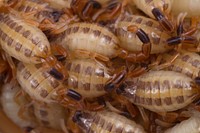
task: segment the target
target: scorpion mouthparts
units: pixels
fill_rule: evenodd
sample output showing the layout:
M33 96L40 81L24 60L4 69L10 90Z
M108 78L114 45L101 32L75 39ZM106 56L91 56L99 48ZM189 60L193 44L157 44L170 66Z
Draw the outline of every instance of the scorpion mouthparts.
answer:
M68 96L72 98L77 101L80 101L82 98L82 96L77 92L71 89L69 89L67 93L67 97Z
M196 77L195 80L196 84L200 85L200 77Z

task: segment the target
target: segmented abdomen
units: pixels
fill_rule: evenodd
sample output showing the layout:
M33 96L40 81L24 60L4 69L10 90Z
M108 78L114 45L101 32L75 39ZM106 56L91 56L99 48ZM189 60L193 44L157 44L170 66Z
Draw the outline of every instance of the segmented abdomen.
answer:
M50 56L50 46L48 41L45 35L41 30L36 27L32 25L32 26L26 23L21 19L20 19L13 15L9 14L0 14L1 18L0 19L0 44L3 50L11 56L23 62L28 63L39 63L41 62L41 58L46 58L49 54Z
M150 72L145 74L139 77L134 79L130 79L130 78L125 81L126 86L123 95L133 103L155 112L161 112L174 111L182 108L186 106L195 100L199 94L199 87L197 87L192 79L185 75L184 74L171 71L152 71Z
M23 90L29 94L31 98L39 101L48 103L55 102L57 97L56 89L60 88L64 88L64 87L60 82L55 79L48 73L47 69L40 64L35 65L31 64L25 64L21 63L18 65L17 72L17 76L16 76L19 83L22 86Z
M106 66L103 66L95 61L91 59L75 59L66 63L65 65L68 71L69 75L68 81L64 84L67 84L68 87L73 89L79 93L84 97L88 97L92 98L93 97L97 97L102 95L106 93L104 90L104 86L105 84L111 77L109 70Z
M76 50L77 49L81 49L96 53L103 55L110 58L116 57L118 53L117 53L119 41L117 37L111 32L106 28L98 25L97 24L83 23L76 23L69 25L69 26L65 32L60 34L56 40L56 43L60 44L66 48L72 51Z

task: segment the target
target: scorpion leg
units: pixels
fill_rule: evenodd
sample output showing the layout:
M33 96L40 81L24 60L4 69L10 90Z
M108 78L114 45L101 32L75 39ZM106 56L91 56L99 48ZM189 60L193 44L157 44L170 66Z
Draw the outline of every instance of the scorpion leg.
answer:
M93 21L102 20L107 20L111 18L115 18L116 16L120 16L119 15L124 13L124 7L128 4L128 0L123 0L123 2L121 3L117 1L118 2L114 1L113 3L113 1L108 4L108 6L100 10L96 13L94 15L92 18Z
M104 55L93 52L91 52L86 50L80 49L78 49L74 51L74 55L78 57L85 58L90 58L96 60L100 60L106 62L110 61L108 57L104 56Z
M112 97L113 97L116 103L117 100L117 103L115 104L120 105L118 104L125 106L126 109L131 117L133 118L138 115L138 111L136 107L132 103L122 96L116 93L112 93ZM106 103L107 107L113 112L115 112L119 114L123 114L128 113L123 110L117 108L112 105L111 103L107 102Z
M165 62L161 64L160 64L162 60L163 56L162 58L162 55L159 55L156 60L156 61L149 65L148 67L152 70L161 70L166 68L170 66L177 58L178 56L179 58L180 53L179 52L175 52L177 53L170 58L170 59Z
M32 17L40 11L38 10L37 12L36 10L25 13L20 12L20 13L13 9L9 7L8 8L9 12L12 14L13 14L19 18L20 18L24 19L22 20L29 24L34 26L39 27L39 22L35 21L37 20L31 19L35 17Z
M3 58L5 58L7 60L10 67L12 71L12 77L14 81L16 78L16 67L14 62L13 61L12 57L7 54L8 53L3 52Z
M126 108L130 114L132 118L133 116L133 118L136 117L138 115L138 111L136 107L129 101L127 100L123 100L123 101L122 105L123 103L126 107Z
M175 122L179 115L178 113L174 112L164 112L162 113L162 112L157 114L161 115L162 120L166 122L171 123Z
M177 21L177 26L178 24L177 31L177 35L179 35L168 39L166 40L168 41L166 41L168 45L178 45L178 50L181 46L182 48L182 43L191 44L192 44L196 45L198 42L197 38L192 36L191 35L195 33L197 29L196 27L193 27L189 29L189 30L185 32L184 28L183 27L183 21L185 17L187 14L182 13L180 14L179 15ZM187 50L191 50L195 48L190 48L186 46L186 47ZM197 49L196 47L195 49Z
M94 101L96 102L92 101L92 102L86 100L88 99L85 99L84 104L84 109L87 110L92 111L96 111L101 110L106 106L104 102L103 104L102 101L97 101L99 102Z
M126 67L122 67L121 69L117 70L117 72L115 72L115 73L110 80L108 80L104 87L104 90L108 92L110 92L119 87L124 80L127 76L128 72Z
M148 116L144 108L140 106L137 106L141 115L144 122L144 125L145 129L149 129L150 123L149 117Z
M63 32L68 28L69 24L71 24L75 22L78 22L80 20L76 17L78 16L73 16L75 17L70 18L63 22L61 22L56 25L52 26L53 28L52 27L53 31L52 29L50 33L52 35L58 34Z
M81 0L75 0L77 1L73 1L72 0L71 5L72 10L78 13L79 13L80 16L78 16L85 20L88 21L86 20L90 20L90 19L96 11L97 10L101 9L102 7L102 6L99 2L95 1L87 1L87 3L83 3L85 2ZM79 7L83 5L84 5L84 7ZM81 9L83 10L80 10Z
M197 31L197 22L195 22L196 24L191 25L189 29L186 31L185 30L183 24L184 26L184 20L187 14L188 13L181 13L178 15L177 22L177 27L178 25L177 30L177 35L180 36L189 36L193 34Z
M127 70L127 67L122 67L118 70L115 73L111 79L107 81L107 82L104 87L104 90L108 92L110 92L117 88L122 87L122 83L125 79L127 77L136 77L146 72L147 68L146 66L142 67L138 67L131 71L131 72Z
M64 80L67 79L68 75L68 71L67 70L63 65L61 62L59 62L57 58L59 57L59 58L63 57L61 58L68 56L68 52L60 45L54 45L52 46L53 50L56 50L59 54L60 52L61 56L59 55L56 59L56 56L52 55L50 55L46 58L45 59L41 59L41 61L42 61L44 65L46 65L47 68L50 68L49 73L52 76L56 79L60 80Z
M53 23L50 19L46 18L42 20L38 27L43 31L48 30L54 27Z
M137 77L145 73L145 71L146 73L149 68L146 64L143 65L142 63L142 66L137 67L133 70L129 71L128 76L129 77Z
M53 54L57 59L58 61L62 61L66 59L66 58L70 59L71 58L69 53L63 46L56 44L51 44L51 50Z
M76 15L74 16L72 11L70 9L66 8L67 9L63 9L64 14L63 12L63 14L59 13L60 14L56 13L59 15L59 19L57 23L52 22L50 19L46 18L43 20L42 21L39 26L41 30L42 29L43 31L47 30L50 30L50 34L49 32L50 35L55 35L63 32L67 29L69 24L76 22L80 21L79 20Z
M131 32L135 32L138 37L143 43L142 47L142 51L140 52L134 53L130 53L127 51L123 49L122 48L119 52L119 55L118 56L129 61L133 62L137 62L142 61L148 58L150 54L151 50L151 44L150 40L148 36L142 29L137 29L139 28L133 25L130 26L126 29Z

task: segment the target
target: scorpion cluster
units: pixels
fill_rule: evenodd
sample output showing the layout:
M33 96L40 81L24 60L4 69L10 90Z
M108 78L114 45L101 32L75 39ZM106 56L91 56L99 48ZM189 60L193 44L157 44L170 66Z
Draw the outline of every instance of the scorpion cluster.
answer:
M200 1L194 0L73 0L1 0L0 5L0 75L1 83L0 96L1 110L25 133L44 133L39 127L54 129L66 133L175 133L200 133L200 108L199 104L200 96L200 76L199 11L199 5ZM0 125L0 128L5 125Z

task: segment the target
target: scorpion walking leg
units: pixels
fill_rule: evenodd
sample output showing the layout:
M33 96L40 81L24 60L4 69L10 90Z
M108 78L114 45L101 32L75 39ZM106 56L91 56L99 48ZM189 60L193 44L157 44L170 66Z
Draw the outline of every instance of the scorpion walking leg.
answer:
M13 80L17 79L16 78L16 67L11 56L10 56L6 53L4 51L3 55L3 59L4 58L7 60L10 67L12 71Z
M86 50L80 49L78 49L74 51L74 55L78 57L85 58L90 58L95 60L96 61L101 60L99 61L109 62L110 61L108 57L104 56L104 55L93 52L91 52Z
M160 63L163 57L161 56L163 55L159 55L156 60L156 61L149 65L148 67L152 70L160 70L164 69L168 67L179 57L180 53L178 52L168 60L165 62L161 64Z
M94 15L92 18L93 21L102 20L107 20L111 18L113 18L117 16L119 16L124 13L124 7L128 4L128 0L123 0L123 2L121 3L117 1L116 3L116 1L112 2L109 3L108 6L100 10L96 13Z
M75 22L77 22L80 20L76 17L78 16L75 16L71 18L67 18L62 22L58 22L55 24L52 23L47 21L42 23L49 23L47 24L42 24L40 25L43 29L48 30L50 30L50 33L48 34L53 35L59 34L63 32L68 28L69 24L71 24Z
M166 40L167 44L170 45L178 45L178 50L182 47L182 43L190 44L194 44L195 46L196 47L196 45L198 42L197 38L192 36L191 35L195 33L197 29L196 27L193 27L189 29L189 30L185 32L184 28L183 27L183 21L186 15L187 14L180 13L182 14L179 14L177 21L178 28L177 29L177 34L178 36L173 37ZM190 49L192 50L193 48L188 48L186 47L187 50L191 50ZM196 49L198 48L195 48Z
M149 117L148 117L146 112L145 111L143 107L138 106L139 111L144 121L144 125L145 129L149 129L150 123Z
M110 92L119 87L124 80L127 76L128 72L127 74L127 68L126 67L122 67L120 70L116 70L119 72L115 72L117 73L112 76L114 77L107 81L107 82L104 87L105 91L106 91Z
M57 59L58 61L62 61L66 59L66 58L70 59L70 55L68 51L62 46L57 44L51 44L51 48L52 52Z

